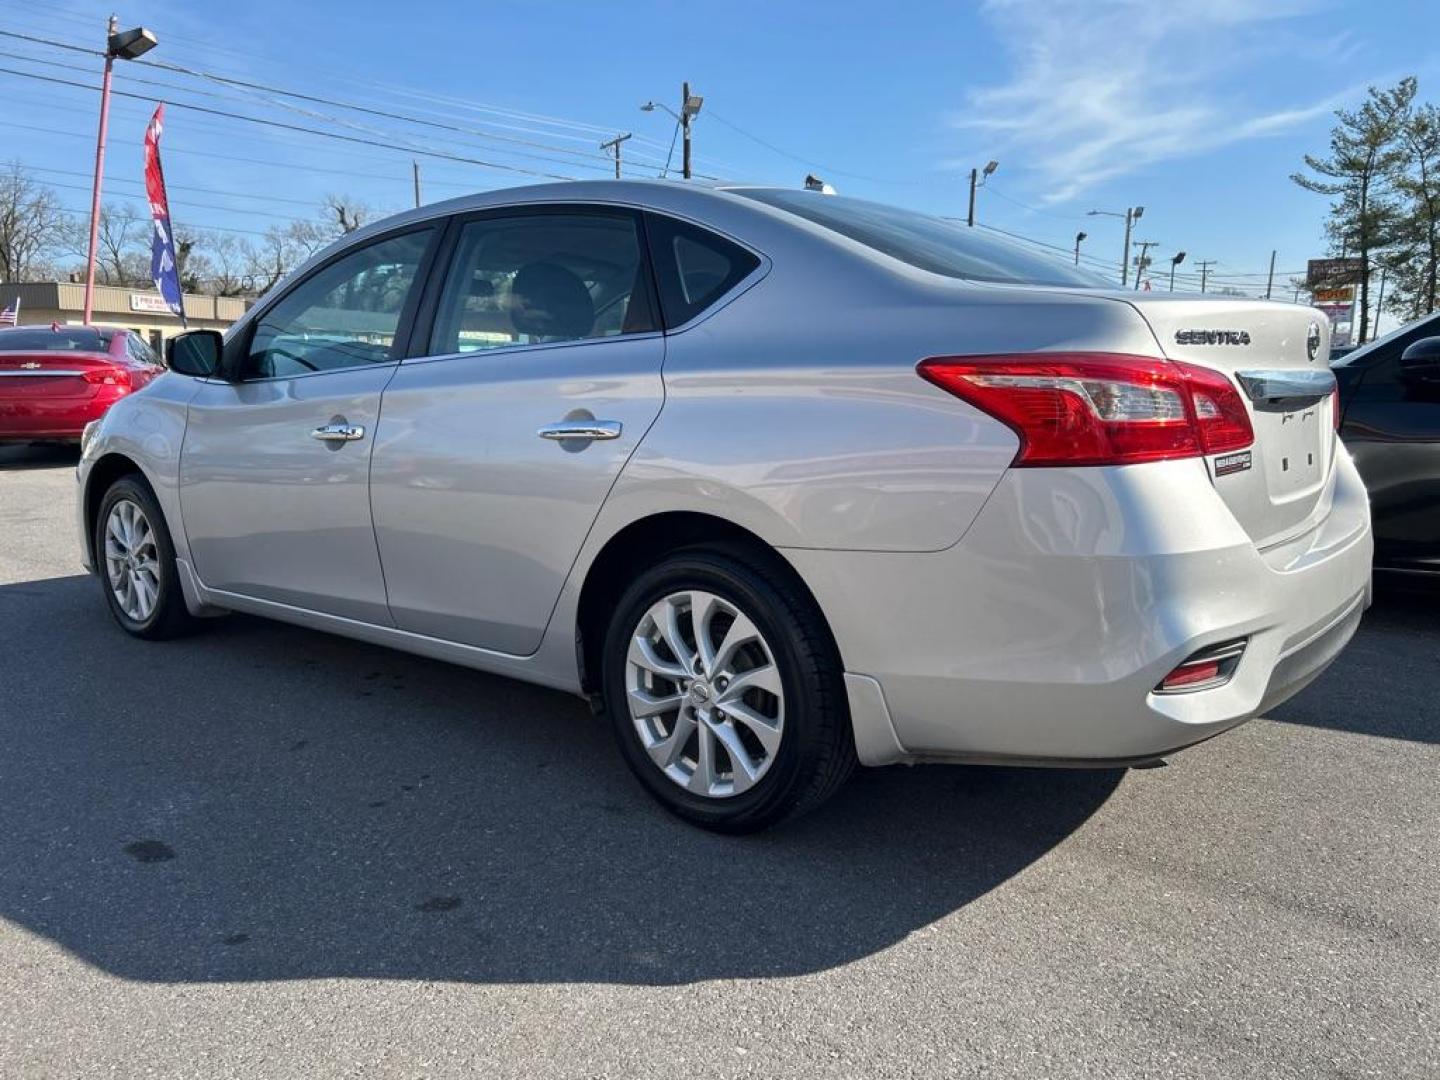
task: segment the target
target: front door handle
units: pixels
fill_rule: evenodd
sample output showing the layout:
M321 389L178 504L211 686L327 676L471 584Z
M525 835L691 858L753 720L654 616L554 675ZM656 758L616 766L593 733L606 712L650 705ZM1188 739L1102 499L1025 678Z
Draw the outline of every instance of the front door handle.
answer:
M542 438L552 440L581 439L608 440L619 438L622 434L623 426L621 422L601 420L569 420L545 425L538 429L537 434Z
M311 430L311 438L326 442L347 442L360 440L364 437L365 431L363 426L353 425L346 423L331 423Z

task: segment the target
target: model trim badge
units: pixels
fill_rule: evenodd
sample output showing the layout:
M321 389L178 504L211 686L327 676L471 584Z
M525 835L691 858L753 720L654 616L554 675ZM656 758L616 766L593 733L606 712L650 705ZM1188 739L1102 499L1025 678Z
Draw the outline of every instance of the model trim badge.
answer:
M1250 450L1245 450L1221 456L1214 459L1214 470L1217 477L1223 476L1250 469L1252 465L1252 454Z
M1178 344L1187 345L1224 345L1247 346L1251 344L1251 338L1248 330L1228 330L1183 329L1176 331L1175 339Z

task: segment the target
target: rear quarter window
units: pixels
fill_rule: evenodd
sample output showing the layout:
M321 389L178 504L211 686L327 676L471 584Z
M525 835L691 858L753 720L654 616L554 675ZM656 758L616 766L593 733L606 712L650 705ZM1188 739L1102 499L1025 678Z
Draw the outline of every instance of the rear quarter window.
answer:
M715 304L758 267L761 261L755 254L726 238L694 225L661 215L646 214L646 227L664 320L667 328L678 327L690 321Z

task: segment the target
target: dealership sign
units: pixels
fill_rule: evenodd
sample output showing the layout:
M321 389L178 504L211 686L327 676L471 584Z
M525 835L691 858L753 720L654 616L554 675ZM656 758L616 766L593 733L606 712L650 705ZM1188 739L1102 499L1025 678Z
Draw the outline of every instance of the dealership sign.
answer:
M1364 261L1356 258L1310 259L1307 264L1306 286L1312 290L1330 288L1358 283L1364 275Z
M1331 327L1331 347L1351 345L1354 307L1353 303L1318 303L1314 305L1328 317Z
M129 298L129 309L134 312L144 312L168 315L172 314L170 305L166 298L158 294L148 293L130 293Z

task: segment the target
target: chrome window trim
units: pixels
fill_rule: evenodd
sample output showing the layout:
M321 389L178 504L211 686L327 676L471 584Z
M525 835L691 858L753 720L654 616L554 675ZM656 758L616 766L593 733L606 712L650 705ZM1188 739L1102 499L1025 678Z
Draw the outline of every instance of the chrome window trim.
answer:
M521 353L579 346L591 346L664 337L663 331L653 330L597 337L579 338L553 342L521 343L478 349L466 352L456 352L406 357L399 361L400 366L407 366L435 362L501 355L509 356Z
M221 383L237 386L252 385L312 378L356 372L398 367L400 360L388 360L380 363L357 365L312 372L304 372L290 375L268 376L239 379L234 381L212 377L205 377L202 381Z

